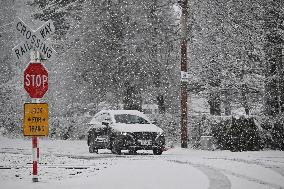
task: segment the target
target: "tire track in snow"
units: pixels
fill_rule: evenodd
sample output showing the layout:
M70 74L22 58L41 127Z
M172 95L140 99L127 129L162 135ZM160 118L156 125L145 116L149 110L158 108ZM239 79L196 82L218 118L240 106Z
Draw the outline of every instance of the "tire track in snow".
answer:
M121 158L126 156L124 155L106 154L102 154L86 155L68 154L60 153L42 152L40 152L40 156L47 155L45 156L49 156L64 157L75 159L79 159L92 160L96 159L113 158ZM3 149L5 148L0 148L0 153L3 154L11 154L18 155L16 154L22 155L26 155L26 156L30 155L30 156L32 155L32 151L30 150L21 149L21 150L13 148L9 148Z
M58 157L52 154L48 154L46 155L42 155L38 166L39 176L41 182L45 182L51 179L62 180L62 179L83 177L87 177L99 174L103 170L111 167L116 162L108 160L111 158L100 159L100 158L87 159L87 157L82 157L80 156L76 158L75 157L71 158L67 156ZM0 153L0 180L26 180L30 178L32 167L31 159L30 155L24 155L21 153ZM113 160L118 159L116 158L112 158Z
M265 181L258 179L254 178L244 175L236 173L235 172L224 169L218 169L226 173L227 174L229 174L236 177L247 180L253 182L267 186L270 188L283 189L284 189L284 186L283 186L276 184L269 183Z
M225 175L220 171L214 168L204 165L198 164L194 164L189 162L185 162L176 160L166 160L168 161L181 164L186 164L194 167L200 170L208 177L210 184L208 189L230 189L231 187L231 183L227 176Z
M211 169L215 171L214 175L219 173L225 176L228 180L230 182L228 178L223 174L221 172L228 174L229 174L238 178L247 180L248 181L263 185L267 186L269 188L284 189L284 185L280 185L271 183L269 183L265 181L251 177L237 173L234 172L226 169L220 169L214 168L210 166L198 164L194 164L190 162L186 162L175 160L167 160L170 161L178 163L187 164L188 164L192 166L205 168L205 170ZM211 187L211 179L210 181L210 185L209 189L219 189L217 188L223 189L222 186L214 186ZM214 182L214 185L217 183L215 182ZM230 186L229 188L231 188L231 183ZM209 179L211 178L209 177L208 177ZM212 180L214 181L214 179ZM206 175L206 172L205 173Z
M65 154L51 154L57 157L65 157L75 159L91 160L100 159L104 159L117 158L121 158L125 157L122 155L118 155L106 154L102 154L91 156L87 155L83 156L85 155L81 155ZM49 154L44 154L47 155Z
M284 186L279 185L266 182L262 180L258 179L243 175L227 170L223 169L219 169L226 173L239 178L247 180L253 182L264 185L268 186L269 188L284 189Z
M274 165L270 165L262 162L250 160L246 160L237 158L203 158L206 159L211 160L209 159L222 160L231 161L244 163L252 165L256 165L261 166L265 168L270 169L275 172L279 174L284 177L284 165L281 166L277 165L278 166ZM280 164L284 162L276 162ZM263 161L262 159L261 161Z

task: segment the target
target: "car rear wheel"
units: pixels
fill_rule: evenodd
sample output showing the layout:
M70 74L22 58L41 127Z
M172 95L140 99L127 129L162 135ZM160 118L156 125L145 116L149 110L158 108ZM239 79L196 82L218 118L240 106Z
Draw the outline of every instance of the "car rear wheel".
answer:
M153 150L153 154L156 155L161 155L163 151L161 148L154 148Z

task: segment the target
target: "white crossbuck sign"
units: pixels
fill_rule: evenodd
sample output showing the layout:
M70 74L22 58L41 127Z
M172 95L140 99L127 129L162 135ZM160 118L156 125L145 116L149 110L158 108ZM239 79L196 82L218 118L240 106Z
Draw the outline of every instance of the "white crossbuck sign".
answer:
M12 49L15 56L18 60L33 49L37 51L47 59L51 59L54 55L56 53L52 46L46 42L46 40L55 30L53 23L50 21L47 22L42 26L35 31L31 29L19 18L18 18L15 23L15 28L17 33L21 36L23 40L22 42Z

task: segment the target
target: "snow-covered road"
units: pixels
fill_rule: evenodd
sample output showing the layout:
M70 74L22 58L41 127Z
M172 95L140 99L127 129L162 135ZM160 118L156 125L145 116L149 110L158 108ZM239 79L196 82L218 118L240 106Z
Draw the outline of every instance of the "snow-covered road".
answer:
M32 157L31 154L31 143L30 139L10 139L0 136L0 174L1 188L50 188L102 188L106 189L113 188L117 189L122 188L142 188L165 189L169 188L220 189L237 189L244 188L253 189L276 188L284 188L284 152L278 151L244 152L214 151L205 151L175 148L169 150L160 156L155 156L148 152L141 152L136 155L129 155L126 153L120 156L114 155L107 150L100 150L98 154L90 154L85 141L68 141L40 139L40 154L39 177L39 183L32 183L31 168Z

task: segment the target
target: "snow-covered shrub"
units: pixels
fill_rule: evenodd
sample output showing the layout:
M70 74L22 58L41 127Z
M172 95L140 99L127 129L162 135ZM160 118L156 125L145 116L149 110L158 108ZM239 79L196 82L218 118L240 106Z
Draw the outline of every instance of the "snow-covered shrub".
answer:
M263 143L262 141L260 132L258 128L255 123L253 118L246 118L242 117L238 119L232 117L232 124L228 134L230 136L230 140L228 141L233 145L229 146L231 151L237 151L258 150L259 150L263 148Z
M273 149L280 150L284 150L284 124L283 120L282 122L279 121L274 124L274 126L271 131L272 140L271 145L272 143L271 148Z
M228 120L222 120L218 123L216 123L212 124L211 133L214 138L215 142L219 149L229 149L230 144L229 140L228 131L231 125L231 119L226 119Z
M223 121L216 125L212 125L212 134L215 139L220 149L227 150L236 151L261 150L263 147L263 141L261 137L261 132L258 127L255 123L254 118L248 118L242 117L238 119L233 117L232 116L231 121L225 120L227 121Z
M261 120L262 124L261 124L264 129L264 133L265 147L270 149L279 150L284 150L284 113L271 117L263 117L265 118Z
M212 127L215 126L215 127L220 126L220 128L223 128L224 127L219 124L223 124L224 121L229 120L230 120L230 117L226 116L216 116L208 115L202 114L204 115L191 115L189 118L189 136L190 140L189 141L193 148L198 149L200 149L201 145L201 136L212 136ZM219 140L214 138L214 141Z

